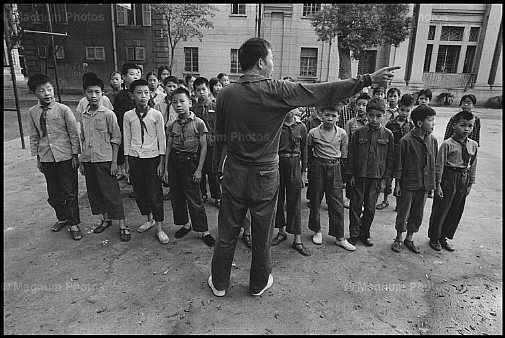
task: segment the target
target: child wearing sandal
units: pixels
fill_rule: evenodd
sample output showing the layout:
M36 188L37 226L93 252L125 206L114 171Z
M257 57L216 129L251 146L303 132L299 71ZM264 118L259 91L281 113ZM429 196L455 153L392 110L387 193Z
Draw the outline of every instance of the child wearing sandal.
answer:
M149 97L149 89L147 81L140 79L132 82L130 86L130 90L134 97L136 107L124 113L124 148L126 172L131 177L136 201L142 215L147 215L147 221L136 230L142 233L157 224L157 236L161 243L166 244L170 241L163 229L162 224L164 216L161 177L163 173L165 146L165 134L163 116L160 112L148 106Z
M78 186L77 169L79 165L78 155L80 151L79 137L76 119L69 107L55 101L52 83L50 78L43 74L35 74L29 78L28 83L29 90L37 97L39 103L29 109L30 139L31 156L37 156L37 168L45 176L49 198L48 202L54 209L58 220L50 229L56 233L69 224L72 238L77 241L83 237L78 225L80 222L78 200Z
M287 114L282 126L279 147L279 175L280 181L276 216L275 219L275 227L279 229L277 236L272 240L271 245L274 246L287 239L287 233L294 234L294 240L291 248L296 250L301 254L305 256L310 256L312 252L303 245L301 238L301 191L305 181L307 162L307 150L306 146L307 132L305 125L299 120L295 119L295 112L299 111L296 107ZM286 204L286 217L283 209Z
M438 150L438 143L436 138L432 133L434 128L435 110L427 106L418 106L411 112L411 118L415 128L400 139L396 155L394 175L396 179L395 192L397 196L397 214L395 227L398 233L391 248L396 252L400 252L403 232L408 231L403 244L411 251L415 253L421 253L413 240L413 234L418 232L422 222L424 209L428 193L435 188L435 161Z
M448 251L455 251L454 247L446 239L452 240L461 219L467 197L475 181L477 160L478 143L470 138L475 122L475 117L470 111L462 111L454 116L454 134L442 143L438 152L435 169L436 179L436 191L429 223L428 235L430 239L429 244L434 250L439 251L443 248Z
M86 99L89 103L81 117L81 130L82 154L80 160L80 166L81 174L85 175L87 193L93 215L102 214L103 218L100 225L93 230L94 233L101 233L112 224L112 220L118 220L120 231L120 240L124 242L129 241L131 236L128 228L125 224L124 210L120 194L119 184L116 178L118 170L117 157L121 140L121 132L114 112L100 103L103 95L104 82L100 79L96 77L85 80L83 84Z
M187 89L180 87L175 90L172 95L172 104L179 116L167 129L167 136L166 159L164 173L164 178L172 177L170 181L172 196L171 200L175 225L183 225L180 229L176 231L175 238L181 238L192 230L202 233L203 242L210 247L214 246L215 240L209 232L207 218L200 190L200 182L207 149L207 135L208 131L204 121L190 111L191 104L191 94ZM188 217L188 208L191 219L191 224Z
M320 221L320 208L323 195L326 195L326 200L328 205L329 219L329 235L336 237L336 245L340 246L349 251L354 251L355 247L346 240L344 236L344 215L341 166L340 161L347 159L348 145L348 139L345 130L337 126L338 115L336 107L332 106L322 108L322 117L323 123L319 126L310 130L307 139L307 152L310 169L309 174L310 200L309 229L314 232L312 240L314 244L322 245L322 235Z

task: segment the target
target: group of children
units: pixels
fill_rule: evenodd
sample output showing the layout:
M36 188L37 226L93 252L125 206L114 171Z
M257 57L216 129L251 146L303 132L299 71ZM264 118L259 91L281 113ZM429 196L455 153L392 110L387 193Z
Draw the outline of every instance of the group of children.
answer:
M336 244L352 252L359 240L366 246L373 246L370 230L376 211L389 207L388 197L392 192L397 200L395 209L397 213L395 225L397 235L391 247L393 251L400 252L402 245L402 234L407 231L403 244L414 253L420 253L412 238L421 226L426 199L435 193L428 234L430 247L438 251L442 248L452 252L454 248L447 240L452 239L461 218L467 196L475 179L477 151L480 132L480 120L472 112L477 100L473 94L463 95L460 104L461 111L452 117L448 123L442 145L438 146L437 140L432 134L436 112L428 105L433 95L428 88L418 92L418 105L414 110L415 97L409 93L401 96L399 88L390 88L385 96L383 87L373 89L372 97L362 92L351 97L349 103L339 102L334 106L323 108L309 115L305 122L308 130L308 180L307 197L310 209L309 229L313 231L312 242L318 245L322 243L319 211L322 198L325 193L329 214L329 235L336 237ZM349 239L344 239L344 207L349 208ZM274 246L283 235L280 230L273 243ZM382 191L384 200L377 205L378 196ZM345 187L347 201L343 201L343 187ZM393 177L395 182L393 191Z
M54 207L58 221L52 226L51 231L59 231L69 224L72 239L79 240L84 236L79 227L77 169L84 175L91 208L93 215L102 215L101 223L93 229L93 233L101 233L116 221L119 225L120 241L129 241L131 237L125 218L118 180L125 178L134 186L130 197L134 197L141 214L148 219L136 231L143 232L156 225L158 238L163 245L169 242L169 237L163 229L164 213L162 184L170 186L172 207L174 211L174 223L182 226L174 235L180 239L192 229L202 233L203 242L212 247L216 241L209 232L204 204L206 185L200 183L208 174L211 194L219 208L220 200L220 190L214 148L215 97L221 88L229 84L228 76L223 73L209 81L202 77L188 76L184 85L175 77L171 76L167 67L159 67L158 76L152 71L143 80L140 66L132 63L125 63L120 72L113 72L110 76L111 91L104 95L104 82L93 73L83 74L83 84L84 98L80 101L75 114L65 105L55 102L52 80L42 73L29 77L28 86L40 102L29 110L31 154L37 157L37 166L46 178L50 206ZM189 109L194 106L197 116Z
M104 82L91 72L83 76L84 97L76 108L77 118L68 107L55 101L51 79L39 73L29 78L28 85L40 102L29 110L31 155L37 156L37 166L46 179L50 205L54 208L58 220L51 229L57 232L69 224L72 239L82 239L77 196L77 168L84 175L93 216L102 215L101 224L92 231L99 233L118 221L121 241L130 241L131 235L126 224L118 180L126 177L133 186L132 194L141 212L148 219L136 231L143 232L156 225L158 238L164 245L170 240L163 228L164 215L163 199L171 199L175 225L181 226L174 237L181 238L191 231L200 232L205 243L211 247L216 242L209 232L204 203L207 198L207 182L215 205L219 208L221 201L220 174L223 161L218 155L215 137L216 97L221 89L229 84L229 77L223 73L209 80L188 75L183 84L164 66L142 78L141 68L131 62L123 65L121 72L113 72L110 76L111 91L104 94ZM476 162L480 131L480 120L471 112L477 100L473 94L464 95L460 102L461 111L451 118L441 147L432 134L436 112L429 105L432 95L429 89L422 90L417 98L419 104L414 110L415 97L409 94L400 95L400 89L390 88L385 95L383 87L376 87L371 97L362 91L350 98L349 103L339 102L332 106L312 109L303 122L300 118L302 108L293 109L286 117L282 128L279 147L279 193L275 223L278 233L271 244L276 245L287 239L287 232L294 235L293 248L306 257L312 253L301 242L301 191L308 180L307 197L310 202L309 229L313 231L312 242L319 246L322 242L320 211L322 198L325 194L329 212L329 235L336 237L336 244L352 252L359 240L366 246L373 246L370 231L376 209L381 210L389 206L388 196L392 193L397 198L395 227L398 234L392 246L392 251L399 252L403 243L411 251L420 253L412 238L421 226L426 199L435 191L428 235L432 249L455 250L446 239L452 239L461 217L467 196L475 180ZM349 239L344 237L344 208L349 208ZM163 184L170 187L169 193L163 195ZM383 192L384 200L377 205L378 195ZM245 231L250 241L250 229L245 225Z

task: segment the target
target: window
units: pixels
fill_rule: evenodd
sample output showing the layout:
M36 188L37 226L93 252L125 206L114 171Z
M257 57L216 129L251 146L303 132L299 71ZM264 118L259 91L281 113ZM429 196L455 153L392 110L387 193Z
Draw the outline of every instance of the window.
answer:
M300 76L316 76L317 72L317 58L318 48L301 48L300 63Z
M39 59L45 59L47 56L47 50L46 46L38 46L37 51L37 53L39 57Z
M105 60L105 52L104 47L86 47L86 60Z
M463 73L472 73L473 71L473 66L476 50L476 46L468 46L466 52L464 64L463 69Z
M433 44L428 44L426 50L424 64L423 72L428 72L430 71L431 57L432 59Z
M194 47L184 47L185 61L185 66L184 70L190 72L198 72L198 48Z
M303 17L307 17L313 14L321 9L321 4L309 3L304 3L303 6L303 11L302 15Z
M62 46L55 46L59 48L57 49L56 54L56 59L61 60L61 59L65 59L64 47Z
M245 15L245 4L232 4L231 10L231 14L234 15Z
M463 37L463 35L464 27L443 26L442 27L442 28L440 40L443 41L462 41Z
M143 26L151 26L151 9L150 4L142 4L142 20Z
M33 21L31 21L35 24L42 24L42 21L44 13L43 5L41 4L31 4L32 8L33 16Z
M127 57L129 61L145 61L145 49L144 47L134 46L132 47L127 47Z
M117 25L120 26L129 26L127 25L136 26L136 25L151 26L152 25L151 18L151 8L149 4L116 4L117 20Z
M460 51L461 46L445 45L440 45L439 47L435 71L443 73L457 73L457 68Z
M470 31L469 40L471 42L476 42L478 41L479 33L480 28L478 27L471 27Z
M436 26L430 26L429 29L428 36L428 40L434 40L436 28Z
M375 50L366 50L361 53L361 56L358 63L358 74L362 74L373 73L376 69L377 51Z
M237 74L239 73L241 68L240 64L238 60L238 49L231 49L230 56L231 63L230 68L230 73L233 74Z
M68 20L66 4L51 4L52 16L51 20L52 19L54 23L59 24L68 24Z

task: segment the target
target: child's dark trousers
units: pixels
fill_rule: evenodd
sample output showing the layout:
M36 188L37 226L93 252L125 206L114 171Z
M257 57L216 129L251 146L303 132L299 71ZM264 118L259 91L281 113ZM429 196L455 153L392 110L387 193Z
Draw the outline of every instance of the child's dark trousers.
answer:
M152 158L141 158L129 156L128 159L129 161L130 171L136 202L142 215L152 214L155 221L160 222L164 220L163 199L162 185L160 177L157 174L157 169L160 160L159 156Z
M298 155L293 157L284 157L280 156L279 161L279 172L280 180L279 191L276 215L275 227L278 228L286 226L286 231L291 234L297 235L301 235L301 213L300 209L301 205L301 190L303 186L301 175L301 169L300 158ZM284 210L284 205L286 205L286 217Z
M374 218L377 200L382 179L378 178L359 177L355 177L355 184L352 190L352 196L350 202L349 219L350 217L349 231L351 237L370 238L370 228ZM362 207L364 208L362 213Z

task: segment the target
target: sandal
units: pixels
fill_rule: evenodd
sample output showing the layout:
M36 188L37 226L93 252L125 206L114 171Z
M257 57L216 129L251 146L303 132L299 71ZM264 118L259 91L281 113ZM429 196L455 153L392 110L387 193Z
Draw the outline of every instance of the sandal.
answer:
M79 227L77 230L73 230L71 227L69 230L73 239L77 241L78 240L82 239L83 236L81 231Z
M375 207L377 208L375 209L381 210L389 206L389 202L387 201L383 201Z
M252 239L250 234L243 234L242 237L242 239L245 245L250 249L252 249Z
M101 224L92 231L95 233L100 233L104 231L104 230L112 225L112 220L101 220Z
M286 234L278 233L276 237L272 240L271 245L274 246L275 246L279 244L283 241L287 240L287 236Z
M292 245L292 248L296 250L301 254L305 256L310 256L311 254L310 250L306 248L303 244L304 243L295 243L295 241Z
M126 228L120 228L120 239L122 242L126 242L130 240L131 238L131 236L130 231L128 227L124 227Z
M59 221L54 224L51 228L51 231L56 232L60 231L62 229L67 225L68 225L68 220L64 220L66 221Z

